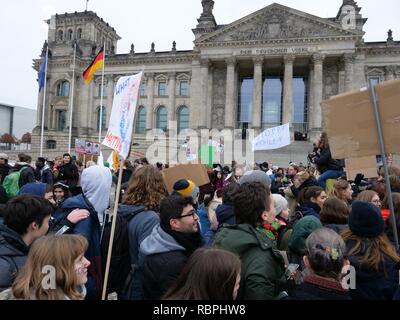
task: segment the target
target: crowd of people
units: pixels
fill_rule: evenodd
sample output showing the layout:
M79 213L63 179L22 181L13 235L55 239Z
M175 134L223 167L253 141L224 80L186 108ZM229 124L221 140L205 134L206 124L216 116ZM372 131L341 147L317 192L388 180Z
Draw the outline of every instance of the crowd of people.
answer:
M123 162L122 191L118 196L119 202L107 294L117 292L118 299L129 300L392 300L400 299L399 274L400 262L382 169L377 167L378 179L365 179L360 174L353 182L347 179L343 162L331 158L327 134L322 134L306 166L292 163L286 168L276 167L266 162L244 166L233 162L231 166L214 165L208 168L209 183L201 186L184 177L173 184L172 192L168 191L162 173L169 165L151 164L144 158L131 163L128 159ZM9 166L7 154L0 154L0 300L100 299L104 284L105 264L108 249L112 185L117 181L118 173L102 164L89 163L85 168L68 154L53 162L39 157L33 167L30 155L20 154L15 165ZM397 226L400 214L400 170L392 165L389 169ZM55 281L43 282L44 277L51 277L53 271ZM352 285L345 286L350 276Z

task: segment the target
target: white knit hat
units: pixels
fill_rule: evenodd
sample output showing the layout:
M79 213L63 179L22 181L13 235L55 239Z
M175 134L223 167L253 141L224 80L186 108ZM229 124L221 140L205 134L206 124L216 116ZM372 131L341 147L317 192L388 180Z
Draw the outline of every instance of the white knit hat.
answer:
M282 195L278 194L273 194L273 198L274 198L276 214L278 215L282 213L282 211L283 211L288 208L288 202Z

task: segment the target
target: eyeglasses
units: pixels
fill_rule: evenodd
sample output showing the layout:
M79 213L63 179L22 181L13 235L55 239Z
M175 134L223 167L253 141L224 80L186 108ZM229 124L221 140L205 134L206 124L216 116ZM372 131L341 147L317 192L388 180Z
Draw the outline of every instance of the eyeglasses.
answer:
M381 201L379 200L374 200L370 202L373 202L371 203L377 204L381 204Z
M185 217L193 216L194 218L194 215L197 215L197 211L193 209L194 210L192 210L187 214L180 216L174 219L181 219Z

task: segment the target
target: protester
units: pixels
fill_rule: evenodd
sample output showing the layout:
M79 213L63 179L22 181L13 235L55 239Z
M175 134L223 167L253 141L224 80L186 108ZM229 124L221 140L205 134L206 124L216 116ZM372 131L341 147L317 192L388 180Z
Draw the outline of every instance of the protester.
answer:
M360 201L355 201L352 205L352 209L349 218L349 228L341 234L346 244L351 265L355 268L356 283L356 287L350 291L353 299L358 300L391 300L399 287L399 266L400 258L394 247L384 233L384 222L379 208L369 203Z
M277 215L276 218L276 222L275 222L278 234L277 245L280 251L281 250L287 251L288 247L288 243L292 230L289 226L289 214L288 201L282 196L278 194L273 194L275 210Z
M393 202L394 214L395 218L398 236L400 235L400 193L394 193L392 194ZM392 243L395 243L395 238L393 232L393 221L391 218L386 221L387 226L386 227L386 233L388 237ZM386 212L382 215L384 216L386 215L390 216L390 211L388 201L388 197L385 197L383 205L384 209L382 209L382 212Z
M63 202L71 196L68 186L60 182L57 182L53 187L53 195L56 205L57 208L62 206Z
M29 248L33 242L47 233L49 226L49 220L53 211L52 205L46 200L38 196L26 195L21 195L9 200L4 210L4 224L0 224L0 291L7 289L11 286L15 276L20 270L25 263Z
M320 213L320 218L321 222L325 227L333 230L339 234L348 227L349 207L341 200L337 198L328 198L324 203L323 207Z
M49 166L46 162L46 159L42 157L39 157L36 162L35 176L37 181L48 184L49 185L53 185L53 181L54 179L52 171Z
M284 189L285 189L284 186L282 179L283 181L283 175L280 173L276 173L274 176L274 181L272 181L271 186L271 193L275 194L282 193L283 193Z
M63 183L67 185L71 188L72 187L76 187L78 183L79 179L79 176L78 169L74 163L72 162L71 155L67 153L63 155L63 164L58 168L58 172L57 181Z
M154 227L159 224L160 219L159 217L160 203L168 194L162 175L159 170L151 166L145 166L135 170L128 183L127 190L123 198L123 204L119 204L118 214L129 220L128 225L129 247L130 260L134 270L133 281L128 293L129 299L135 300L139 300L143 299L143 291L142 287L143 277L143 270L139 263L139 249L142 242L146 237L150 235Z
M0 185L2 184L6 176L8 175L11 168L11 167L8 163L8 155L4 153L0 153Z
M10 171L9 174L13 172L20 172L19 183L19 188L23 187L25 184L34 182L36 181L35 176L34 170L31 166L30 164L32 160L32 158L28 155L21 153L22 154L18 154L18 161Z
M66 235L56 236L52 235L43 237L34 242L29 252L25 265L16 279L11 289L10 289L0 295L7 296L6 300L83 300L86 294L85 284L88 280L87 275L90 262L83 256L88 246L86 239L82 236L76 235ZM51 271L49 267L54 268L55 272L53 282L50 283L55 287L44 286L43 283L48 283L48 276ZM43 272L48 270L49 272Z
M234 225L235 223L235 216L234 211L233 200L234 196L239 189L239 185L235 183L232 183L225 187L225 188L222 195L222 204L217 207L216 212L216 217L218 222L218 226L219 228L224 224Z
M353 191L351 185L348 181L344 180L340 180L334 183L333 189L331 193L331 196L335 197L343 201L346 205L350 206L353 199L352 197L353 193Z
M374 205L380 209L381 211L382 216L385 222L389 219L390 215L390 210L386 210L382 209L382 202L380 197L378 193L372 190L367 190L360 192L356 199L357 201L361 201L370 203ZM382 197L383 201L385 196Z
M344 289L341 282L342 278L342 270L349 262L346 256L346 246L343 240L337 233L330 229L324 228L319 228L311 233L306 242L306 253L303 259L308 274L303 278L303 282L293 293L292 298L298 300L352 300L348 290Z
M35 195L44 198L50 202L51 204L55 205L55 202L53 197L52 186L47 184L38 182L33 182L35 183L30 183L26 184L19 190L18 195L26 194Z
M266 188L270 189L271 184L271 180L270 177L263 172L259 170L253 170L251 171L247 171L239 180L239 185L242 185L246 183L259 182L263 184Z
M320 219L320 212L327 197L325 191L320 187L308 187L310 188L303 189L301 194L299 195L300 199L299 203L300 205L299 210L302 214L303 218L310 215L317 217L316 218Z
M192 254L172 288L170 288L162 299L169 300L223 300L227 301L236 299L240 283L241 262L238 256L228 251L215 248L199 248Z
M252 299L260 300L263 299L273 299L279 296L282 292L285 283L284 272L284 263L283 258L276 248L276 244L264 231L269 231L262 226L269 225L275 220L276 214L274 206L274 201L269 189L263 184L259 182L243 183L235 194L234 201L234 209L237 224L232 226L227 225L223 225L215 236L213 245L230 251L239 255L242 261L241 281L238 298L247 300ZM259 171L266 177L265 173Z
M202 240L198 223L198 217L192 203L192 199L174 195L162 200L160 206L160 225L155 227L149 237L143 240L140 246L140 251L142 256L144 277L143 284L144 298L147 300L157 300L161 298L171 286L178 277L191 254L201 246Z

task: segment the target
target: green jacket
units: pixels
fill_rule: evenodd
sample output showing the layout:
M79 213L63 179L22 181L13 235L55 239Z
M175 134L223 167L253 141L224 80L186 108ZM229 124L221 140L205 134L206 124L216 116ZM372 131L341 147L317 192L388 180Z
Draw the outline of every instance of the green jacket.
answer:
M242 263L240 288L238 295L238 299L247 300L262 300L273 299L278 296L283 289L286 282L284 274L284 261L275 244L265 235L250 225L246 224L240 225L224 225L215 236L213 245L227 250L237 254L241 259Z

